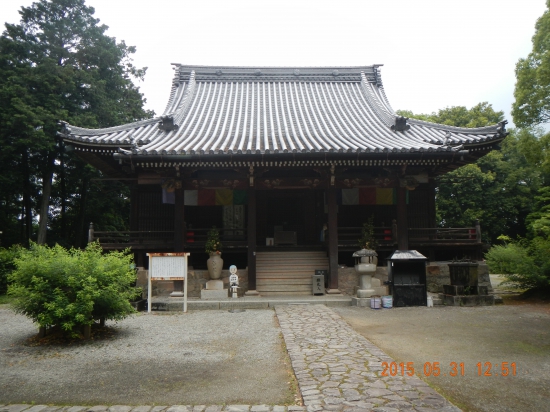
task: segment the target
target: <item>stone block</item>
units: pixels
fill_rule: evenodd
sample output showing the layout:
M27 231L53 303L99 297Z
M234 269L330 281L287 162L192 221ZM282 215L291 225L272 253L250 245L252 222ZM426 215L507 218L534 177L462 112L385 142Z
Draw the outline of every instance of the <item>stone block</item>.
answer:
M388 287L386 286L379 286L373 288L375 292L374 294L377 295L383 296L389 294L388 291Z
M148 270L147 270L142 267L138 267L137 270L136 286L142 288L146 296L147 292L148 280Z
M480 295L488 295L488 287L486 286L478 286L477 289L477 294Z
M347 295L351 295L355 294L355 289L359 283L359 277L357 273L353 267L338 267L338 285L341 292Z
M198 300L191 300L193 301L188 301L188 310L216 310L220 309L220 302L218 301L210 301L204 300L206 301ZM183 308L183 303L182 306Z
M232 298L225 301L220 302L220 309L224 310L235 309L269 309L269 301L259 301L261 300L253 301L249 301L237 298L235 299Z
M210 280L206 282L206 289L209 290L223 290L224 282L221 280Z
M366 307L370 307L370 298L362 298L352 297L351 300L351 306Z
M48 408L48 406L46 405L35 405L24 411L27 412L40 412Z
M444 304L450 306L489 306L494 305L495 301L493 295L483 295L481 296L477 295L461 296L457 296L443 295Z
M375 294L376 294L374 289L360 289L358 290L357 291L357 298L367 298Z
M133 408L131 406L127 405L114 405L109 407L108 412L131 412L129 411Z
M490 280L489 269L486 263L479 263L478 268L478 285L481 286L485 286L488 288L488 292L492 292L493 288Z
M450 277L448 267L448 262L431 262L426 268L427 291L434 293L443 293L443 285L450 284Z
M464 295L464 286L460 285L443 285L444 294L453 296Z
M216 290L210 290L204 289L202 290L201 291L201 299L204 300L224 300L228 298L228 289Z

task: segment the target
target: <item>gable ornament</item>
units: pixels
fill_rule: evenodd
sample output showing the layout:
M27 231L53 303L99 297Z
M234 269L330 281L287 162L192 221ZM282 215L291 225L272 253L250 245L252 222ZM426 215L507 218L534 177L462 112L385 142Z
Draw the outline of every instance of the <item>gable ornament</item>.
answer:
M399 131L403 132L409 130L411 126L407 124L407 122L408 118L401 116L396 116L394 120L394 125L390 126L393 131Z

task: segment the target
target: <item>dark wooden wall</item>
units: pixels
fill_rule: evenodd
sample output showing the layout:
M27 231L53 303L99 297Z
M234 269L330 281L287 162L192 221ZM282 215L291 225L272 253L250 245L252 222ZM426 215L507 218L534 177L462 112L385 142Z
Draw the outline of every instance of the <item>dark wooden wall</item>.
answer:
M323 191L308 189L290 189L286 190L257 190L257 241L259 245L265 244L265 239L274 237L274 226L283 226L283 230L297 231L297 241L299 245L313 245L319 243L320 233L323 223L326 219L323 215Z
M162 204L162 192L160 186L156 185L141 185L139 188L138 202L139 202L137 213L138 219L138 226L140 231L174 231L174 204Z
M408 212L408 223L410 228L432 228L436 227L435 195L435 191L432 184L424 184L419 186L414 190L408 192L408 204L407 208Z
M395 205L340 205L338 212L338 223L339 227L361 227L371 216L375 216L373 222L375 227L391 227L393 219L396 219L397 215L397 210Z

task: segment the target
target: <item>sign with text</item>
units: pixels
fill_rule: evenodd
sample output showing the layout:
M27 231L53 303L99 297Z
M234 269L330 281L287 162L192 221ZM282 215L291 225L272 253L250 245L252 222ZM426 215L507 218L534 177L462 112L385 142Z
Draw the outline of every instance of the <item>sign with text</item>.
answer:
M150 253L148 254L150 261L149 268L152 280L185 280L185 266L187 253Z
M148 281L148 313L151 313L152 299L152 280L184 281L183 290L183 296L184 300L183 305L183 311L187 313L187 285L188 281L187 268L187 260L190 253L148 253L149 260ZM171 296L176 296L181 296L181 292L177 295L173 292Z

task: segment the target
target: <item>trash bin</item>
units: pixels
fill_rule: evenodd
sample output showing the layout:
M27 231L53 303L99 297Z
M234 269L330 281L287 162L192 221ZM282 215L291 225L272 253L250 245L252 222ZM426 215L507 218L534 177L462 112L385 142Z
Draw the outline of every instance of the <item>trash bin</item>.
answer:
M328 272L325 270L315 270L315 274L312 277L312 291L313 295L324 295L325 293L325 282L324 284L325 275Z

